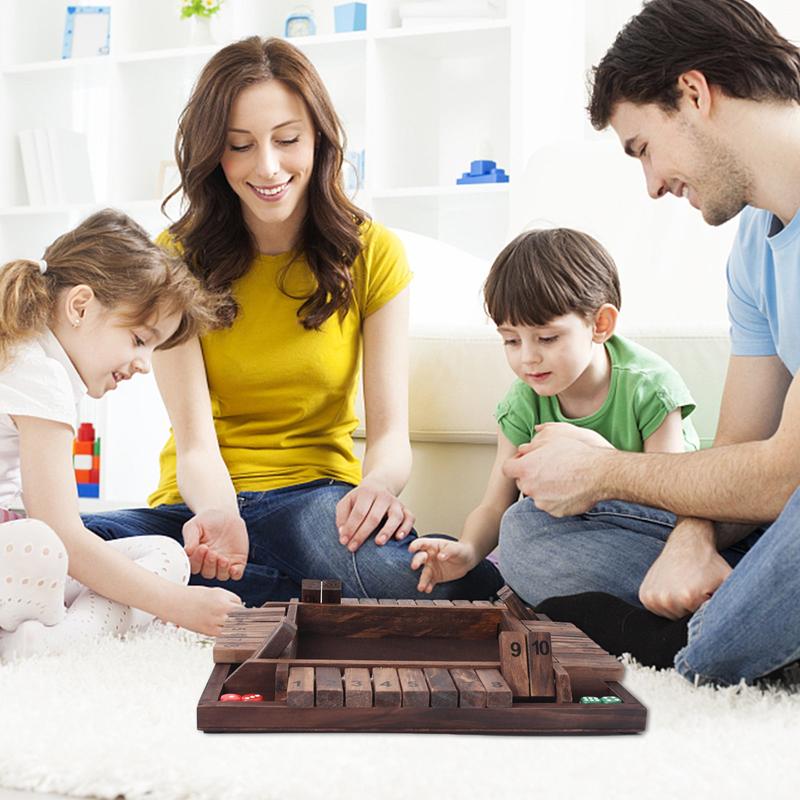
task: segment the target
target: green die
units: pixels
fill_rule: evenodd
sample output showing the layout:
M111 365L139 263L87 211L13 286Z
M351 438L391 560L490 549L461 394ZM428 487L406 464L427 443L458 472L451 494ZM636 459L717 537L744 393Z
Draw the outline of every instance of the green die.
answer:
M600 702L604 704L619 704L623 702L619 697L615 696L605 696L600 698Z
M601 703L601 698L594 696L582 696L579 701L580 704L597 704Z

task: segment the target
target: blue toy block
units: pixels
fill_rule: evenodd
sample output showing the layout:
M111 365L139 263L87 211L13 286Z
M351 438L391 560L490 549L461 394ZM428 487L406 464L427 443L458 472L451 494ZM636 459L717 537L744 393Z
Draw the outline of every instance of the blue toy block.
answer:
M78 496L82 498L99 498L99 484L93 483L78 483L77 486Z
M366 3L358 2L352 2L334 6L335 30L338 34L340 32L366 31L367 7Z
M495 183L502 183L509 182L509 177L503 169L492 169L489 173L481 175L472 175L469 173L463 173L461 178L457 179L456 183L461 185L470 184Z
M471 162L469 175L476 176L487 174L496 168L496 162L489 160L477 160Z

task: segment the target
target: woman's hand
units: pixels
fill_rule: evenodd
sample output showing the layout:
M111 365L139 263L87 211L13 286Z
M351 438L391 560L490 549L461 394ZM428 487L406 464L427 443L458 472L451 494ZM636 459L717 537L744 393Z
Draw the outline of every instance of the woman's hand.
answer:
M415 520L414 515L384 485L366 478L361 484L353 489L340 500L336 509L336 524L339 531L339 541L353 553L375 532L376 544L383 545L392 537L402 539L410 533ZM380 529L376 530L384 518L385 522Z
M199 573L206 579L237 580L242 577L248 559L249 539L245 523L240 516L227 512L210 509L202 512L186 522L183 527L184 548L190 560L191 572L195 574Z

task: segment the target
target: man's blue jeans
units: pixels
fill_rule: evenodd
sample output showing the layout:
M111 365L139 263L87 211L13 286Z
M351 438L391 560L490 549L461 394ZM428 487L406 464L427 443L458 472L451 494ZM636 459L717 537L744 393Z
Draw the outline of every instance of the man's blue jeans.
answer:
M416 588L420 573L410 569L411 556L408 546L414 535L399 541L393 539L379 547L372 536L353 554L339 542L335 521L335 505L353 487L348 483L325 479L265 492L243 492L238 495L239 509L248 529L250 546L248 565L241 580L221 582L192 575L191 584L225 587L238 594L247 605L258 606L269 600L283 600L300 596L300 585L303 578L340 579L344 596L362 597L454 599L485 599L493 596L503 583L498 570L485 560L462 579L436 586L432 594L419 594ZM182 543L182 527L194 514L183 503L156 507L83 515L84 525L105 539L148 534L169 536Z
M750 682L800 658L800 602L797 597L800 584L800 492L798 488L774 524L753 534L722 553L734 569L713 596L698 609L689 621L687 645L675 655L675 668L687 679L701 683L735 684L743 679ZM638 591L647 571L660 554L675 523L675 516L666 511L618 501L606 501L580 516L557 518L539 510L528 497L508 509L502 521L499 550L500 569L508 584L532 606L547 598L596 591L614 595L639 606Z

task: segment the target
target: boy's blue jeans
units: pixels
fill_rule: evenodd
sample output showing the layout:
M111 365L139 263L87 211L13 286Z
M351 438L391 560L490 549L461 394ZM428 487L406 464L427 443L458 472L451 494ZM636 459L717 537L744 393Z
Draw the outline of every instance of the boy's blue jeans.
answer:
M238 594L247 605L258 606L269 600L284 600L300 596L300 585L303 578L341 579L343 596L384 598L488 599L504 584L500 575L492 563L484 561L460 580L438 585L430 595L417 593L418 572L410 569L411 555L407 548L415 533L400 541L392 539L379 547L371 536L354 554L340 544L335 523L335 504L354 487L344 482L325 479L265 492L243 492L238 494L239 510L248 530L250 547L248 564L241 580L220 582L193 575L190 583L197 585L222 586ZM170 536L182 543L182 527L194 514L186 505L177 504L83 515L84 525L105 539L149 534Z
M675 668L688 680L730 685L743 680L750 682L800 658L800 489L796 490L774 524L756 532L722 553L734 569L714 595L697 610L688 623L688 644L675 656ZM675 516L666 511L618 501L604 501L580 516L556 518L536 508L532 500L526 497L508 509L502 521L499 550L500 569L509 585L532 606L547 598L593 591L606 592L640 607L638 592L641 583L675 525Z

